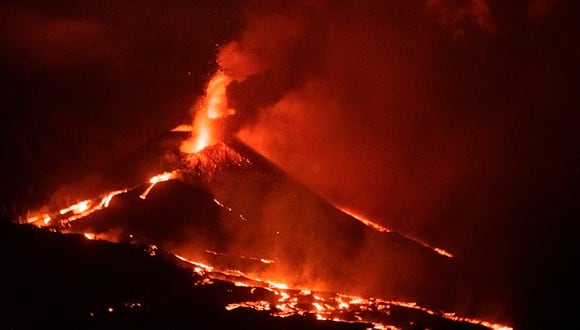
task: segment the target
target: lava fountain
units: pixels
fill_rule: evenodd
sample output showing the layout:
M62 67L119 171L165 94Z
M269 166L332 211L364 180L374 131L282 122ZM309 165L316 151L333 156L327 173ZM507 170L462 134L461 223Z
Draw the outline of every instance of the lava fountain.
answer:
M221 134L220 128L218 122L219 120L235 114L235 110L228 107L226 96L226 89L232 79L222 71L217 71L210 80L205 91L205 95L194 105L194 119L192 127L192 136L181 145L181 151L185 153L195 153L210 145L217 143Z

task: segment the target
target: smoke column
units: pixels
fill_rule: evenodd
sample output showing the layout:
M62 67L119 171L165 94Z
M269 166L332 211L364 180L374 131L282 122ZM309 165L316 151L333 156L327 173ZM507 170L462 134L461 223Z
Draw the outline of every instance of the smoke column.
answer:
M221 48L218 58L219 67L234 79L227 89L228 105L237 110L231 124L240 138L334 203L353 209L390 228L446 248L463 258L478 260L475 269L495 279L500 289L514 286L506 273L490 271L510 265L506 272L528 269L532 262L520 255L535 255L529 248L541 241L559 240L567 225L561 214L569 211L576 161L572 161L573 141L577 142L574 86L578 48L574 46L572 8L558 1L516 1L509 4L482 0L460 1L429 0L425 1L290 1L279 4L257 1L247 4L242 15L244 24L236 38ZM548 234L538 228L553 228ZM551 254L544 250L539 257Z

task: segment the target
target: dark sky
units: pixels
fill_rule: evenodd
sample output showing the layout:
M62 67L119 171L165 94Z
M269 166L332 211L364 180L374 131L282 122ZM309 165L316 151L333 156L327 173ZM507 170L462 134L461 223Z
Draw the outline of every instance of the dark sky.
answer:
M567 275L576 250L579 119L579 60L578 6L567 0L469 0L319 1L223 3L216 1L107 1L82 2L64 1L4 1L0 7L0 49L4 108L2 112L3 181L2 212L9 215L51 197L61 183L72 182L177 125L191 120L190 108L218 64L237 80L228 89L229 102L239 113L231 119L241 138L332 202L354 209L386 226L448 249L463 259L481 260L479 267L530 297L555 298L565 285L554 280Z

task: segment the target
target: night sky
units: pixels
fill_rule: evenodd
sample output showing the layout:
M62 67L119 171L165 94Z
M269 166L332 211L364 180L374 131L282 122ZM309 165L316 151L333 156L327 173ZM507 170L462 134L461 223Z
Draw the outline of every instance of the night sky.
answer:
M352 2L348 1L285 1L275 4L264 1L106 1L80 2L60 0L47 3L39 1L4 1L0 6L0 59L3 108L1 137L3 161L1 207L3 219L12 219L43 202L62 200L91 188L73 184L78 181L98 185L102 167L177 125L191 122L191 107L202 93L204 85L219 66L236 80L228 88L228 101L237 111L229 126L241 139L333 203L353 209L387 227L447 249L470 264L476 272L493 278L520 323L526 327L560 319L569 312L557 302L573 286L571 269L577 257L578 209L580 45L578 6L573 1L553 0L404 0Z

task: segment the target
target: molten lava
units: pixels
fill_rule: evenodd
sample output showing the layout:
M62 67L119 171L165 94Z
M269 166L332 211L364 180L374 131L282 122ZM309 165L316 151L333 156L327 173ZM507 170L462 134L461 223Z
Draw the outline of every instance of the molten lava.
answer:
M339 208L341 211L351 216L355 219L374 229L378 231L388 233L393 231L376 223L359 214L358 214L351 210L347 208ZM437 253L446 257L453 258L453 254L450 253L442 248L434 247L418 239L409 236L398 233L408 239L413 241L424 246L425 247L430 249Z
M453 313L441 313L420 306L414 302L392 301L376 298L368 298L337 293L321 292L314 292L310 290L291 288L283 283L277 283L251 277L245 273L235 270L223 270L176 255L174 256L180 260L192 266L194 272L204 278L195 285L206 285L225 280L233 282L235 286L249 288L250 293L255 296L255 300L241 301L227 304L224 309L231 310L239 308L248 308L260 311L265 311L275 316L284 317L297 315L306 316L312 316L319 320L329 320L348 323L371 323L374 329L401 329L395 325L388 324L391 314L396 314L398 310L410 309L425 315L439 316L452 321L468 323L498 330L511 330L512 328L508 326L471 318L461 317ZM265 291L257 294L257 289Z
M160 174L153 177L149 180L150 185L140 196L141 199L146 199L147 196L151 190L157 183L167 181L176 177L176 172L167 172Z
M206 147L214 144L219 141L218 137L221 133L216 123L217 120L222 119L235 114L235 110L228 107L226 96L226 88L233 80L222 71L217 71L207 85L205 96L198 101L195 106L195 115L192 127L192 134L191 138L184 142L181 147L181 151L187 153L194 153L199 151Z

